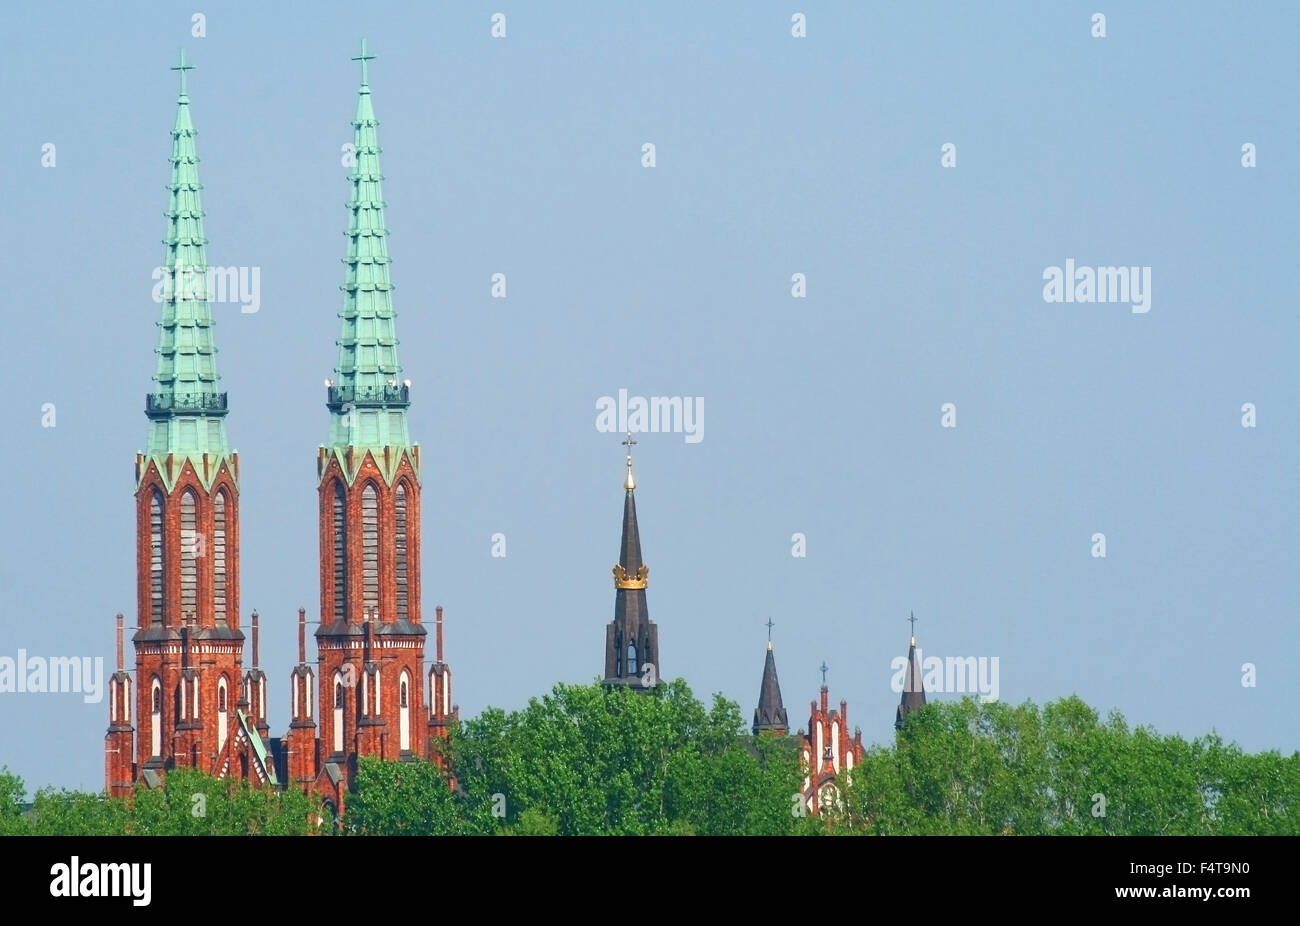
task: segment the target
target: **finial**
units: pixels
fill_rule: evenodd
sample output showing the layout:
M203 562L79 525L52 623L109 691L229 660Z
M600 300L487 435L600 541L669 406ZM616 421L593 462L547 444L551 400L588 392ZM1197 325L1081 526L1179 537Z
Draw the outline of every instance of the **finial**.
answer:
M367 62L374 59L375 55L367 53L367 47L365 38L362 38L360 52L358 56L354 56L351 60L361 61L361 88L368 88L368 71Z
M638 443L632 436L631 432L628 432L625 440L621 443L628 448L626 459L626 463L627 471L624 485L626 490L630 491L635 489L635 481L633 473L632 447Z
M184 48L180 48L179 64L169 69L180 71L180 89L179 100L187 100L187 87L186 72L195 67L187 62L186 56Z
M826 689L826 675L829 668L824 661L820 667L820 670L822 674L823 678L822 685L823 690Z
M914 612L910 612L909 621L911 625L911 630L910 645L915 646L915 640L914 627L916 620L914 616Z
M767 649L770 651L772 647L771 633L774 623L769 616L769 620L765 623L768 630Z

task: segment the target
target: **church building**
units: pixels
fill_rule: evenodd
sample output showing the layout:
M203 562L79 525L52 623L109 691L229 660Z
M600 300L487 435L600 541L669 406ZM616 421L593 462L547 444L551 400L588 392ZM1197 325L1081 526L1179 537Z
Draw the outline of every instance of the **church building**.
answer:
M317 448L320 554L320 616L315 667L306 661L306 610L298 613L298 664L290 674L291 723L286 737L271 739L266 712L267 679L258 662L258 614L251 614L252 664L245 672L239 601L239 459L226 437L227 395L219 390L195 139L182 51L177 118L174 124L165 245L165 274L154 390L146 396L148 449L136 457L137 584L138 600L134 681L124 664L123 617L118 615L117 670L110 679L105 779L111 795L128 794L137 780L156 787L168 769L181 767L320 794L340 814L360 756L390 759L437 758L437 745L458 718L442 646L443 608L436 608L434 663L426 666L421 600L420 514L421 450L408 433L409 381L400 377L375 114L368 79L369 55L363 40L354 136L338 358L334 378L325 382L329 441Z
M105 740L105 781L110 795L127 796L138 782L156 788L175 767L319 795L330 813L341 816L361 757L440 760L440 747L459 720L443 646L443 608L435 608L434 661L426 662L421 569L421 450L408 431L411 384L400 367L377 130L364 39L359 56L361 78L355 114L337 360L333 377L324 381L328 439L316 451L319 551L319 620L309 622L305 608L297 614L297 663L289 674L290 724L284 737L271 737L267 709L268 679L259 662L259 614L250 613L248 663L240 607L240 458L227 439L228 400L218 373L196 142L187 86L189 65L181 52L167 204L156 368L146 401L147 444L135 459L137 604L133 670L125 664L125 617L116 617L116 669L109 681L109 724ZM627 434L621 543L613 573L615 613L605 629L603 684L650 692L663 677L657 626L647 611L648 565L643 561L636 506L631 434ZM813 814L841 805L838 782L863 761L861 732L849 732L846 701L831 709L824 664L820 700L811 702L808 725L793 736L803 761L803 799ZM777 675L769 620L767 649L752 730L754 736L791 736ZM914 634L896 727L926 703ZM307 624L315 624L316 660L308 662Z

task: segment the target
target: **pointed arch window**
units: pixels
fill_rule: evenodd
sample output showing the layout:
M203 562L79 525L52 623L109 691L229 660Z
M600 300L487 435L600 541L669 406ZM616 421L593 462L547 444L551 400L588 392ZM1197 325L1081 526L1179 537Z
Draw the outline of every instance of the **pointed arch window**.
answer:
M409 688L409 680L408 675L404 669L400 677L399 690L399 748L403 751L409 751L411 747L410 733Z
M223 750L228 735L228 706L227 681L225 676L220 676L218 683L217 703L218 708L217 747L218 753Z
M343 728L344 720L344 694L341 673L335 673L335 701L332 718L333 730L333 751L340 754L343 750L344 732Z
M346 560L346 511L344 487L339 481L334 484L333 519L334 621L346 620L347 583Z
M214 615L217 621L224 624L227 620L227 534L228 530L227 495L224 489L218 491L214 501L213 544L213 599Z
M367 483L362 492L362 578L363 608L368 611L379 608L379 536L378 493L373 483Z
M196 534L197 504L196 496L192 489L186 489L181 498L180 520L181 536L180 575L181 611L182 615L192 615L196 613L197 590L197 563L196 554L200 538Z
M629 642L627 650L627 666L626 675L633 676L638 674L637 660L636 655L636 648L634 643Z
M397 620L408 621L409 609L408 559L408 531L407 494L404 482L398 482L395 492L395 535L394 540L396 587L396 600Z
M151 706L150 725L151 757L161 756L162 701L160 680L154 676L151 685Z
M161 624L163 617L164 587L163 494L155 488L150 501L150 610L149 615L151 624Z

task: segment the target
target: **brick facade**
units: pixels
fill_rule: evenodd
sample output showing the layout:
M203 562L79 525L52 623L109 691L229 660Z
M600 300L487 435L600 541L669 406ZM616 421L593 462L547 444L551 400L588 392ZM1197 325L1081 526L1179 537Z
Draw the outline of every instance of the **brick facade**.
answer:
M133 637L135 656L134 679L126 672L119 644L119 664L110 684L110 726L106 741L106 785L111 794L128 794L133 783L150 771L159 776L172 767L191 767L208 773L248 777L256 775L252 743L240 744L238 709L260 717L265 692L256 688L252 705L245 700L244 638L239 619L239 569L238 456L204 454L197 460L169 455L158 459L137 454L137 629ZM161 600L156 608L153 593L155 542L152 516L155 496L161 499ZM219 550L216 512L219 496L225 507L224 551ZM193 534L182 526L182 507L187 495L193 500ZM225 566L224 595L218 595L216 576L219 555ZM182 577L188 566L194 573L192 592L185 589Z
M828 689L824 684L820 691L820 702L810 702L810 717L806 735L801 729L801 760L804 773L803 794L810 813L816 815L828 804L838 805L841 801L836 779L839 774L851 775L852 769L861 764L863 749L860 730L850 737L847 716L847 701L841 700L838 711L829 709Z

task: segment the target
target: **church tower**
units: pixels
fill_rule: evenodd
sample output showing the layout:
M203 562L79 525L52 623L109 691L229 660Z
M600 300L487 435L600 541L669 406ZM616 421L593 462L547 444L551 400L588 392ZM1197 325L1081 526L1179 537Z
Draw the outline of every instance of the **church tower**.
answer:
M788 718L783 703L777 676L770 633L773 622L769 619L768 623L769 635L758 703L754 716L752 731L755 736L761 733L767 733L777 736L785 736L788 732Z
M421 620L420 531L421 451L408 434L409 380L401 380L389 264L376 120L368 78L369 55L363 39L360 53L361 81L354 125L355 164L349 176L351 189L337 363L334 379L325 381L330 422L328 443L318 447L321 621L315 635L318 649L320 760L341 798L341 782L352 783L359 754L394 759L426 756L427 723L423 663L426 632ZM293 678L301 697L294 724L308 723L311 715L304 711L313 681L302 663Z
M908 716L918 710L926 704L926 697L923 684L922 668L914 634L910 638L902 695L896 712L895 729L900 730ZM913 613L909 619L914 630L915 619Z
M801 758L804 774L803 790L805 803L812 814L842 809L842 800L836 778L842 774L849 778L854 767L861 764L863 753L860 731L856 730L850 739L847 715L847 701L841 700L838 711L829 708L829 695L826 680L827 665L820 666L823 676L819 702L810 703L810 716L807 735L799 731L804 738Z
M180 765L211 773L275 780L265 763L265 744L250 724L241 694L243 641L239 617L238 455L228 445L226 434L227 395L220 391L210 305L197 154L186 79L190 66L181 52L180 87L172 147L164 265L154 298L162 303L153 391L146 395L145 413L149 423L147 450L136 455L137 582L138 614L135 647L134 725L130 711L131 679L120 664L111 686L107 787L113 795L127 794L136 778L157 786L165 770ZM136 731L134 763L128 765L130 728Z
M604 684L643 689L653 688L662 676L656 624L649 619L646 592L648 581L648 567L642 560L635 502L635 481L631 451L636 442L629 434L623 444L627 447L623 524L619 561L613 568L614 585L616 590L615 617L606 627Z

